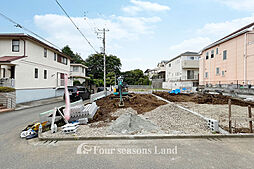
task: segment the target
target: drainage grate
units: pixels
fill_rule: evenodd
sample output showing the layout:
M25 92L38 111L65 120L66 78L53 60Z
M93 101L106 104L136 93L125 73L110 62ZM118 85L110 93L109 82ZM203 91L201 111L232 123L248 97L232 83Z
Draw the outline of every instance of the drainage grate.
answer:
M222 142L222 139L218 138L207 138L207 140L211 141L215 141Z
M42 141L36 142L32 145L37 146L57 146L58 141L56 140L48 140L46 141Z

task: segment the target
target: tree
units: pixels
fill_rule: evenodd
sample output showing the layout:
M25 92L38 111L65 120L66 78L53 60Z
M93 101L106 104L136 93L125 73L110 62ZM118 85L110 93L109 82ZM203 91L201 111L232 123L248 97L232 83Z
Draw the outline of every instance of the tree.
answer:
M66 45L62 50L63 53L69 56L73 59L72 63L77 63L84 64L85 66L85 62L82 58L78 53L74 54L74 53L68 45Z
M85 60L86 64L88 73L92 79L103 79L104 77L104 56L101 54L92 54ZM120 75L120 70L122 65L120 60L117 56L109 55L110 56L106 56L106 74L113 72L114 73L118 76Z
M122 76L124 77L124 82L125 82L129 85L149 85L150 83L148 76L145 76L142 70L138 69L134 69L136 70L125 71L127 72L122 72Z
M116 76L115 72L109 72L106 76L106 82L107 86L111 85L115 85Z
M76 86L81 86L81 84L79 80L74 80L73 85Z

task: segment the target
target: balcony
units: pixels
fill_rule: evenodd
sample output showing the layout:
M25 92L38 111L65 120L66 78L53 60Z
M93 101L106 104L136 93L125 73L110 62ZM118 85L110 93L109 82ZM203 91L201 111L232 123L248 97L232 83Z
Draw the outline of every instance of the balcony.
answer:
M15 79L9 78L1 78L0 81L0 87L10 87L15 88Z
M86 76L87 75L83 72L71 72L70 75L72 77L81 77L85 78Z
M65 84L65 80L63 79L57 79L57 88L64 88ZM69 79L68 78L68 82L67 86L73 86L73 80Z
M185 69L198 69L199 67L199 61L197 60L186 60L182 61L182 68Z
M192 75L188 76L182 76L180 80L183 81L198 81L199 80L199 76L197 75L190 76Z

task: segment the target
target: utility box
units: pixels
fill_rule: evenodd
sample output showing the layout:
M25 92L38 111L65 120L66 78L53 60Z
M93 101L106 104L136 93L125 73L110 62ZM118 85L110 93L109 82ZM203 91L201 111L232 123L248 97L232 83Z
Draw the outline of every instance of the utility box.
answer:
M218 121L213 119L209 119L208 122L208 127L214 132L219 132L219 125Z

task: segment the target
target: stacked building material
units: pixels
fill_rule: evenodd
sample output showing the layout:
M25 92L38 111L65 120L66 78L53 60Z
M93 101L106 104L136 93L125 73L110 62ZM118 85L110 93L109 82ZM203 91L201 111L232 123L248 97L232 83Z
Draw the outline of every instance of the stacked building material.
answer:
M93 119L93 118L95 114L98 109L98 107L94 101L92 104L89 104L85 106L83 105L77 105L73 107L70 108L70 115L71 117L69 121L79 121L81 118L82 123L86 124L87 123L85 119L83 118L91 119L89 120Z

